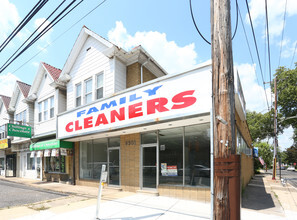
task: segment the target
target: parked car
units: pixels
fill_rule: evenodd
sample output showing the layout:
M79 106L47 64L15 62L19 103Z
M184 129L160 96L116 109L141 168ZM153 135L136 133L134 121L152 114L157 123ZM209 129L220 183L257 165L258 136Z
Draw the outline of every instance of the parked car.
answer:
M294 166L290 166L286 169L289 171L295 171L295 167Z

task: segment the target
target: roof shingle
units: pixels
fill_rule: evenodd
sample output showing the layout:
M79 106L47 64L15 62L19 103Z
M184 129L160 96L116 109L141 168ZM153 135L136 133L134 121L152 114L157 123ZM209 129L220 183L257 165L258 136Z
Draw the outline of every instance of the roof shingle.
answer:
M9 107L9 105L11 98L3 95L0 95L0 97L1 97L5 107L7 110Z
M23 82L17 81L16 81L21 91L25 98L27 98L28 95L31 87L31 85L29 85Z
M42 62L43 65L52 77L54 80L55 81L57 81L60 75L62 70L52 66L44 62Z

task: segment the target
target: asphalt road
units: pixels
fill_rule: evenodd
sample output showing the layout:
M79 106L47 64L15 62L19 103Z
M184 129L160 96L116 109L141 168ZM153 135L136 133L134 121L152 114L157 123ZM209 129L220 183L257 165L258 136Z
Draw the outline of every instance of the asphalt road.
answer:
M289 183L296 188L297 188L297 171L293 171L281 170L281 177L286 179L288 183ZM279 172L276 173L279 175Z
M54 199L62 197L67 196L67 195L59 193L46 190L43 190L39 188L32 187L17 183L15 183L3 180L0 180L0 208L2 208L22 205L39 202L41 201Z

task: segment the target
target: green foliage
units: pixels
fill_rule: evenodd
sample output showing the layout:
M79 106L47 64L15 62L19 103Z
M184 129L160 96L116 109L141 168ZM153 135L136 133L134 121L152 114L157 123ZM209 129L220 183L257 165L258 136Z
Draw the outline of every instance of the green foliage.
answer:
M297 144L297 118L293 118L289 119L291 117L297 116L297 66L296 64L295 69L290 69L283 67L278 68L276 71L275 76L277 80L278 107L279 111L283 114L283 117L287 119L285 120L281 120L281 124L284 126L292 126L294 130L294 141L295 147ZM274 94L274 87L272 85L273 90Z
M265 139L266 138L270 138L274 137L274 111L272 108L272 110L266 113L262 114L263 113L258 113L254 111L253 112L247 111L247 121L252 139L254 143ZM278 134L283 132L284 127L280 124L278 124ZM279 114L278 118L282 116L280 115Z
M272 165L273 161L273 146L269 145L270 144L263 142L259 142L261 143L257 143L256 142L255 147L258 147L258 153L259 157L263 157L262 158L266 164L269 169Z
M297 148L296 146L292 146L292 147L286 149L286 151L284 151L284 155L283 158L282 158L285 163L290 164L297 163Z

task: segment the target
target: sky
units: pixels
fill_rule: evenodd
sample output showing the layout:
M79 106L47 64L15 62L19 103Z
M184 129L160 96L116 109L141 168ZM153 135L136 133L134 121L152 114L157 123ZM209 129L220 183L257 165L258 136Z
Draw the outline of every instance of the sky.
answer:
M115 0L107 0L94 10L103 0L85 0L55 26L51 30L28 49L0 74L0 94L11 96L15 81L19 80L31 85L37 72L39 62L45 62L56 67L62 69L80 31L83 25L122 48L129 50L141 44L145 49L169 74L186 71L194 68L199 64L211 60L211 46L199 36L191 18L189 0L127 0L123 1ZM297 40L296 28L297 10L297 0L267 0L271 72L269 66L268 47L266 33L265 0L248 0L249 8L254 28L260 62L258 60L246 6L245 1L238 1L239 10L243 21L243 26L239 15L237 30L232 43L234 65L237 69L241 81L248 110L264 113L268 110L267 101L270 106L273 100L268 83L263 86L263 81L268 82L274 78L275 71L280 65L289 68L293 68L292 62L297 62L297 53L294 57L294 51ZM0 0L0 40L1 44L33 7L38 2L31 0ZM50 0L31 20L22 30L3 50L0 54L0 65L2 66L6 61L30 35L48 16L57 6L59 1ZM197 26L205 38L210 42L210 0L201 1L192 0L193 13ZM292 145L292 128L285 130L283 135L279 135L279 144L282 150ZM231 0L231 9L232 33L235 29L237 17L235 0ZM66 0L64 8L72 0ZM245 28L248 41L247 43L243 27ZM46 25L51 19L44 21ZM285 22L284 17L285 7L286 11ZM249 46L252 56L250 55Z

